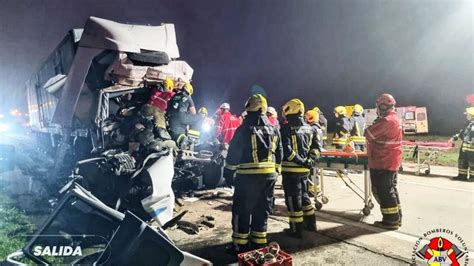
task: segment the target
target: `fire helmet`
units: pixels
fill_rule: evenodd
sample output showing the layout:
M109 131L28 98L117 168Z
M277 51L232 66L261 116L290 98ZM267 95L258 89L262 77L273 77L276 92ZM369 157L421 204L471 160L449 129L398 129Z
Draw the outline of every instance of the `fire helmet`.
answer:
M395 107L396 101L394 97L390 94L385 93L378 97L377 101L376 102L377 107L381 110L384 111Z
M202 114L206 114L207 116L208 112L208 109L205 107L201 107L198 111L198 113Z
M168 91L172 91L174 88L174 81L171 79L167 79L163 82L164 88Z
M363 108L360 104L355 104L353 108L353 111L356 113L362 114L364 109Z
M268 115L269 113L271 117L277 118L278 115L276 109L274 107L270 106L269 106L267 111Z
M193 94L193 86L190 84L192 83L186 82L183 88L190 96Z
M230 107L229 103L223 103L220 105L220 109L230 109Z
M313 109L308 111L305 114L305 118L306 122L311 124L319 121L319 113Z
M295 98L287 102L283 107L283 116L298 114L304 114L305 110L303 102L299 99Z
M474 116L474 107L468 107L470 108L466 108L466 112L465 113L469 115Z
M266 113L268 108L267 101L265 97L260 94L257 94L250 96L245 105L245 111L250 112L257 112Z
M343 106L338 106L334 108L334 112L338 115L340 115L338 116L346 115L347 112L345 107Z

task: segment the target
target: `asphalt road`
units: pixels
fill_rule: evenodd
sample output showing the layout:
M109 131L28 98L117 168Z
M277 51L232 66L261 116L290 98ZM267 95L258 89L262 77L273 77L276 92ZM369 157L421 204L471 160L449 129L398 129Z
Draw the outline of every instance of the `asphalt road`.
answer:
M377 202L369 217L360 213L364 203L338 178L334 175L325 177L325 188L329 201L318 214L318 233L307 233L303 240L292 239L281 232L288 227L282 189L276 189L277 198L275 212L269 221L269 240L278 242L282 249L292 254L294 265L406 265L412 262L413 250L420 237L422 238L418 250L431 238L439 235L434 233L424 238L423 233L438 228L447 229L462 237L470 253L461 258L461 263L474 249L473 235L474 217L474 183L451 181L448 177L456 175L456 169L448 167L433 167L431 176L417 176L406 173L399 175L399 188L404 216L403 225L398 231L386 231L372 226L373 222L382 219ZM171 230L170 234L180 247L206 258L219 265L236 262L234 257L225 253L225 247L231 239L230 218L230 199L217 199L215 200L202 200L191 203L185 202L183 209L190 209L190 215L184 219L191 220L205 213L216 217L216 227L211 229L206 228L197 235L188 235L180 230ZM354 183L363 189L363 178L361 174L350 174ZM447 238L460 247L453 234Z
M369 216L364 216L361 212L363 201L338 178L332 172L325 179L325 191L330 201L317 213L318 225L318 233L309 233L301 240L290 238L282 232L288 225L282 191L279 186L276 191L276 208L269 221L269 240L278 242L282 248L293 256L293 265L405 265L411 263L414 247L421 236L423 245L432 237L439 236L436 233L428 236L422 236L428 231L439 228L450 230L462 238L470 254L462 256L463 262L468 255L471 257L470 264L474 261L474 232L474 183L453 181L448 178L456 175L456 169L449 167L432 167L431 176L418 176L408 173L400 174L398 184L404 216L403 225L398 231L386 231L372 226L373 222L382 218L377 203ZM168 230L169 235L176 243L181 248L208 259L218 265L235 263L237 258L225 252L225 247L231 240L230 216L231 198L218 198L185 203L179 210L190 210L184 219L190 221L198 220L203 214L215 217L215 228L204 228L196 235L189 235L178 229ZM18 165L14 173L20 175L19 168L25 169L41 167L41 152L37 150L30 138L26 136L9 136L0 138L0 143L15 143L17 147L17 157ZM30 179L17 177L8 180L11 188L29 190L36 187ZM363 189L363 178L361 174L350 174L352 182ZM452 234L448 239L461 246ZM413 169L408 165L404 169L409 171Z

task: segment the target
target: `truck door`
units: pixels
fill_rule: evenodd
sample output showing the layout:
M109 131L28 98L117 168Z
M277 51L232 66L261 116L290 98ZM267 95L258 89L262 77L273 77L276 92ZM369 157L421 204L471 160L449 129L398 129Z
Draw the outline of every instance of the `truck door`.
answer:
M416 132L417 134L424 133L428 133L428 128L427 111L426 107L417 107L416 110Z

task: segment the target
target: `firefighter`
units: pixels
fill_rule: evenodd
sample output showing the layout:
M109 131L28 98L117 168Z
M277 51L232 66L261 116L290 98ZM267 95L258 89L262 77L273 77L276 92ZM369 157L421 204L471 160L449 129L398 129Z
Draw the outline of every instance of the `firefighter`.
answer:
M198 110L198 114L202 116L204 118L208 117L208 109L206 107L202 107Z
M316 134L312 141L318 141L318 146L320 147L320 151L323 151L323 138L324 134L320 124L319 123L319 114L316 110L312 109L305 113L305 122L309 124L312 128ZM321 187L318 174L315 176L314 185L311 178L308 179L308 193L312 198L316 194L321 193ZM316 206L322 206L322 203L316 200ZM310 177L315 174L313 171L315 169L311 169Z
M365 118L363 115L363 108L360 104L356 104L353 108L353 113L350 120L351 127L349 141L353 141L355 149L359 151L364 151L365 143L366 141L364 136L364 132L366 124L365 122Z
M265 246L267 242L267 219L273 208L274 194L274 186L281 166L282 150L279 132L270 124L266 115L267 107L267 100L260 93L250 97L245 105L247 114L242 125L237 130L230 144L224 170L224 176L228 185L235 185L232 209L232 229L233 251L238 253L246 250Z
M233 115L230 111L230 107L229 103L224 103L220 105L220 109L217 113L217 122L215 134L216 138L223 144L229 144L233 137L235 133L237 128L240 126L241 122L239 118Z
M319 117L318 124L320 125L321 129L323 132L323 145L322 147L326 146L327 136L327 120L324 115L322 111L318 108L320 107L314 107L312 110L316 111L318 113Z
M396 102L393 96L389 94L382 94L376 101L378 117L371 126L366 129L365 134L367 141L367 150L371 181L373 194L380 206L383 217L382 221L375 222L374 225L391 230L396 230L401 226L402 212L401 214L400 201L397 186L397 172L401 165L402 157L402 126L400 121L396 114L395 107Z
M457 180L470 181L474 181L474 107L467 108L465 113L467 118L466 127L457 134L453 136L450 140L451 143L459 139L462 139L462 144L459 155L458 164L458 175L453 179Z
M283 151L282 174L283 178L282 182L285 195L285 201L289 215L290 229L286 231L293 237L301 238L304 229L311 231L316 231L316 220L315 211L308 193L308 178L310 169L314 167L315 163L314 159L310 158L310 154L317 152L320 148L317 140L317 136L312 127L307 124L303 121L304 109L304 105L302 101L298 99L292 99L283 106L283 115L289 123L282 126L281 133Z
M334 108L334 113L337 119L332 142L334 146L335 144L336 149L341 149L347 144L348 136L349 132L351 128L350 122L346 115L346 108L342 106L338 106Z
M165 116L167 108L168 103L172 96L175 94L174 89L174 81L170 79L166 79L162 84L157 84L152 90L151 96L147 103L152 114L154 119L155 128L157 131L159 136L164 139L169 139L169 135L166 129L166 118Z
M166 115L168 123L168 130L173 140L175 140L179 146L182 141L185 137L186 131L190 125L194 125L206 119L196 113L195 106L191 96L193 93L193 86L189 83L185 83L182 89L181 89L170 99L167 110Z
M279 131L280 128L280 123L279 125L277 110L276 112L275 108L270 106L269 108L268 106L267 115L268 119L271 125L275 126Z

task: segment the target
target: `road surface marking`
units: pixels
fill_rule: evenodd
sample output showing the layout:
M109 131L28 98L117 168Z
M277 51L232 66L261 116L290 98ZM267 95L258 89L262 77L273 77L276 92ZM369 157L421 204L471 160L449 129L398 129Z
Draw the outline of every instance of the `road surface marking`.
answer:
M330 214L324 213L320 211L317 215L338 223L350 225L356 227L377 233L392 237L397 239L414 243L420 238L420 236L416 236L410 233L403 232L399 231L387 231L383 229L375 227L371 225L364 222L359 222L338 216ZM474 250L468 249L469 253L472 254L474 253ZM424 240L429 241L427 238L423 238Z

